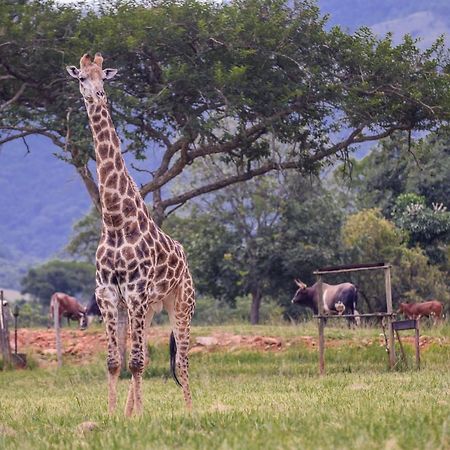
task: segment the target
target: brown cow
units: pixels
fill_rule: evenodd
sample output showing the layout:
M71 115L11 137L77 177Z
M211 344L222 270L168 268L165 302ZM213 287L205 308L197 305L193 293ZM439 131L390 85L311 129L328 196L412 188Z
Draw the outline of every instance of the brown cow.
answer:
M75 320L79 321L79 326L82 331L87 327L86 308L79 303L76 298L70 296L64 293L57 292L52 295L50 305L50 316L53 321L54 317L55 304L58 303L58 313L59 323L61 323L61 317L63 316L69 319Z
M442 319L442 315L443 307L442 303L436 300L430 300L425 302L409 304L410 303L400 303L399 308L397 312L405 314L409 319L419 319L422 317L432 317L435 325L437 321Z

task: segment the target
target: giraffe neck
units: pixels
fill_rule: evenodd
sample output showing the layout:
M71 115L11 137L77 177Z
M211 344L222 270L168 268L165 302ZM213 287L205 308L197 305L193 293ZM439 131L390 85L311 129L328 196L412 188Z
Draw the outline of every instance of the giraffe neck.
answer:
M107 229L115 230L123 228L133 221L142 221L153 222L149 216L144 202L136 186L128 172L121 152L120 143L117 133L111 119L106 102L94 105L87 105L88 116L94 140L98 180L103 223Z

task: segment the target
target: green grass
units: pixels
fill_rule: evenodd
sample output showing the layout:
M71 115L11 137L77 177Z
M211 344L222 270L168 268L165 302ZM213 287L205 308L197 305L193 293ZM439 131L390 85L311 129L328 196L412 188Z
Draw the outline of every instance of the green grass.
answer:
M294 346L280 352L263 352L244 350L193 354L191 358L191 380L195 412L188 414L184 411L181 391L168 376L168 349L166 345L151 347L151 367L146 371L144 385L144 416L138 419L125 420L122 413L128 382L126 378L119 382L120 412L111 419L106 412L106 376L104 359L84 367L67 366L60 370L42 369L0 373L0 449L150 449L179 448L218 449L450 449L450 349L448 345L433 344L422 352L423 369L388 372L384 348L375 343L367 346L345 345L327 350L327 377L317 377L317 352L301 346ZM299 335L298 327L260 327L235 326L220 327L220 331L291 337ZM354 330L327 328L327 334L357 341L361 337L379 336L379 329ZM99 428L84 436L77 431L77 425L84 421L95 421ZM194 328L194 335L207 335L219 328ZM307 325L314 337L315 327ZM302 328L300 334L309 334Z

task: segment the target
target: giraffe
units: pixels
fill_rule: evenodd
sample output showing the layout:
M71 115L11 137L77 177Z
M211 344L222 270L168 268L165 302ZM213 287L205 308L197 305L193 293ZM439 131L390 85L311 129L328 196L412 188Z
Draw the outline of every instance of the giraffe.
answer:
M155 313L165 309L168 313L172 331L170 339L170 363L173 376L182 389L187 410L192 408L188 371L188 353L190 326L195 304L194 288L183 247L160 229L150 216L137 187L126 168L121 151L120 142L110 116L107 100L103 87L104 80L111 80L118 71L114 69L102 69L103 57L97 52L94 58L85 53L80 60L80 68L68 65L67 70L71 76L79 80L79 87L86 107L94 142L101 207L102 229L96 255L96 296L105 324L108 343L107 365L108 371L108 407L111 414L115 412L117 403L117 385L121 364L118 346L118 308L123 307L127 310L131 341L129 368L132 374L125 407L125 416L142 415L142 379L145 355L145 331Z

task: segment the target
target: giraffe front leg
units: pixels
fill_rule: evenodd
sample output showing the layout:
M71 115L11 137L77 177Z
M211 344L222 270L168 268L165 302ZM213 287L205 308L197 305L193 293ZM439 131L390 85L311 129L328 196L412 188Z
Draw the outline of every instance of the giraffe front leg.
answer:
M137 310L129 310L129 319L131 338L131 348L129 364L129 368L132 374L132 378L130 382L127 401L125 409L125 414L128 418L134 413L137 415L141 415L143 410L142 407L142 377L144 369L145 357L145 322L146 324L144 308L142 302L141 305Z
M118 297L112 288L102 288L96 290L97 301L104 319L108 343L107 370L108 368L108 405L109 413L112 414L115 412L117 404L117 383L120 371L121 359L118 344L118 311L117 307L118 301Z

